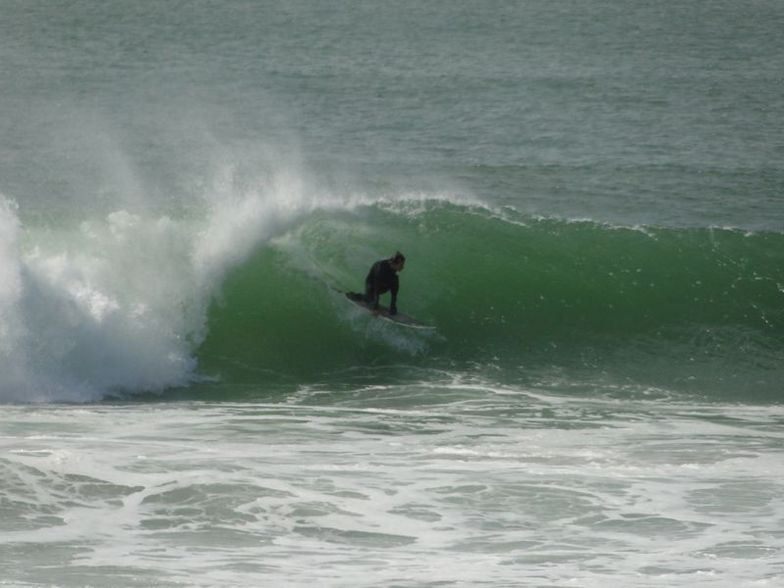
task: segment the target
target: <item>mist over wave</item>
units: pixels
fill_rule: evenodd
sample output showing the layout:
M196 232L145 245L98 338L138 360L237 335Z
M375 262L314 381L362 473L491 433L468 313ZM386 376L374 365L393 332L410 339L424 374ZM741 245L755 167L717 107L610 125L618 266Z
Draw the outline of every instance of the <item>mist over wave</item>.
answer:
M205 336L204 323L208 306L228 269L243 260L257 245L277 235L310 204L302 199L301 187L283 173L267 183L236 190L232 169L224 171L206 196L190 212L178 215L121 209L95 219L84 210L84 220L22 224L17 204L7 197L0 197L0 336L0 401L90 400L115 391L160 390L192 381L196 364L193 353Z

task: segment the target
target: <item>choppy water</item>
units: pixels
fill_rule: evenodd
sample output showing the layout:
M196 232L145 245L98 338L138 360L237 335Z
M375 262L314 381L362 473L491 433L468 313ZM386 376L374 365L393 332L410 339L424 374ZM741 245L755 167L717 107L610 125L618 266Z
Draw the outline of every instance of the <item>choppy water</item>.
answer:
M619 2L248 2L118 5L83 0L59 6L34 1L0 3L0 389L0 584L29 586L288 585L774 586L783 582L781 406L784 357L784 106L782 76L784 5L774 1ZM370 263L398 249L408 254L398 306L435 327L435 332L408 331L363 315L332 289L358 289Z
M373 386L341 394L315 388L272 403L190 403L113 406L12 408L4 414L2 575L21 585L301 585L459 585L601 586L620 580L627 586L675 585L726 586L730 577L746 585L777 585L782 573L781 491L780 461L784 413L778 408L614 398L555 395L538 390L498 389L477 382L427 383L416 386Z

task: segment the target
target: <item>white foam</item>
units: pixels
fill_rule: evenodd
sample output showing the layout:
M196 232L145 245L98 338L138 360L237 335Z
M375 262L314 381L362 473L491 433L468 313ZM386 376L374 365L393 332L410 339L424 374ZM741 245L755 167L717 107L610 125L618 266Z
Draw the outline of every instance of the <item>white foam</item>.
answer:
M21 226L16 204L0 195L0 402L87 401L115 391L160 390L190 382L196 367L192 352L204 338L207 307L228 270L245 259L261 243L286 230L290 223L316 205L302 196L302 188L293 175L282 175L268 183L239 192L233 187L230 169L209 195L205 213L187 220L120 209L96 220L83 221L77 228L39 229Z
M410 395L408 386L381 386L331 393L341 406L313 402L317 389L284 404L192 403L100 405L84 409L57 407L8 407L0 416L0 431L14 427L14 436L0 435L0 491L7 504L0 547L30 563L20 571L9 563L5 569L9 582L34 572L42 584L80 570L98 584L119 568L149 575L149 583L168 581L205 585L385 585L427 583L517 585L660 586L774 585L781 573L781 431L782 407L690 402L613 401L601 396L584 396L518 388L518 394L494 394L492 382L476 382L469 389L455 373L454 384L422 383L415 387L426 406L389 407L389 399Z
M18 386L24 379L24 356L19 353L16 346L17 341L24 337L24 326L19 319L19 306L22 294L22 282L21 271L17 248L19 225L14 205L0 196L0 372L3 384L11 388Z

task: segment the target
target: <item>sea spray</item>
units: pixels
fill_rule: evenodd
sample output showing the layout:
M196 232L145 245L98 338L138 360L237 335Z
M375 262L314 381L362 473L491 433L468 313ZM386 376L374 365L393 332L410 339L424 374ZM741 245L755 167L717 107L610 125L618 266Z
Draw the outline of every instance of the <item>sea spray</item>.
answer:
M20 320L19 307L22 290L21 270L18 255L18 242L19 224L16 212L16 205L0 194L0 391L18 389L24 380L24 356L18 352L18 345L24 337L24 326ZM6 399L2 394L0 399ZM7 399L15 399L11 396Z
M0 401L91 400L109 393L128 391L157 391L191 382L197 366L192 354L204 338L207 309L229 268L243 261L261 243L280 233L301 211L299 185L289 178L255 186L240 193L232 189L230 173L221 189L211 195L203 213L181 218L119 209L99 219L84 220L76 226L21 227L15 206L7 199L0 200L0 275L3 279L0 294L0 367Z
M19 278L16 301L8 312L15 331L4 350L4 361L13 361L18 375L10 380L5 373L0 378L0 392L4 400L28 401L49 400L87 401L114 389L159 389L184 382L192 368L187 338L198 327L184 310L194 301L184 297L189 282L188 243L182 239L183 226L166 218L148 218L118 210L101 220L84 222L74 229L50 230L26 229L24 251L17 249L15 257L1 259L5 269L17 265Z

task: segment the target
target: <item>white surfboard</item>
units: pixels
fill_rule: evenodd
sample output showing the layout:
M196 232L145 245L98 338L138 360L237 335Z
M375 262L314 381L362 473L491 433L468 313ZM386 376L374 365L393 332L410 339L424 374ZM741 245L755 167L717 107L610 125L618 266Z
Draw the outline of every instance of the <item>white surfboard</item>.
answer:
M401 326L418 329L434 329L434 327L426 324L406 314L399 312L393 315L389 313L389 309L385 306L379 305L377 317L384 319ZM373 311L365 300L363 295L351 292L344 292L345 298L352 303L372 313Z

